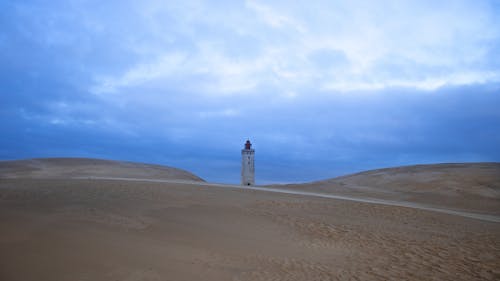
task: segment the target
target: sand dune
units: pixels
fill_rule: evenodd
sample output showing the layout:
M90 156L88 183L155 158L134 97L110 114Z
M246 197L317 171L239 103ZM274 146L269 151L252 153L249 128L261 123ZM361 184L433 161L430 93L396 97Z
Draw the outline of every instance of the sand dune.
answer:
M443 207L458 210L462 210L489 214L500 215L500 163L463 163L459 164L446 164L420 165L374 170L306 184L292 184L279 186L283 188L306 190L329 194L346 195L362 198L376 198L400 201L414 202L436 207Z
M81 158L40 158L38 159L33 159L10 161L0 161L0 178L70 178L91 176L98 177L150 178L151 179L170 179L203 181L201 178L189 172L175 168L157 165L129 162L97 159Z
M192 181L188 183L107 180L89 178L0 178L0 280L22 281L39 280L128 280L354 280L500 280L500 223L496 223L427 211L408 208L268 192L249 189L234 189Z

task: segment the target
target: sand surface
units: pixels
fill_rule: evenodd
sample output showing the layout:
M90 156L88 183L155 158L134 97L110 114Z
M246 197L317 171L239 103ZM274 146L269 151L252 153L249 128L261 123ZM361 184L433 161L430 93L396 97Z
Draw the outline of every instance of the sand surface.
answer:
M171 167L141 163L83 158L39 158L37 159L32 159L9 161L0 161L0 178L55 178L94 177L117 177L132 178L137 177L153 179L172 179L198 181L204 180L187 171Z
M396 201L417 203L425 206L500 216L500 163L461 163L459 164L446 164L420 165L374 170L316 182L303 184L293 184L274 186L279 188L317 192L329 194L350 196L360 198L372 198Z
M500 280L500 223L489 222L417 209L322 198L205 185L201 182L178 183L92 179L40 178L0 178L0 280L81 280L362 280Z

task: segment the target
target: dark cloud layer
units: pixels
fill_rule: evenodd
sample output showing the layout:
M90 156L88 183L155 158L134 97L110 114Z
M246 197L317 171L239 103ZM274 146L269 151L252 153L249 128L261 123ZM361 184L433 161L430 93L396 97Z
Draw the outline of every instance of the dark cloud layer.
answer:
M500 141L499 84L444 89L429 93L394 89L388 92L361 93L347 96L334 95L315 100L313 92L311 97L285 105L275 104L252 104L241 107L241 115L203 118L196 115L196 107L183 115L171 107L173 120L162 120L156 117L159 113L145 108L126 110L111 109L105 105L99 109L92 108L88 117L109 120L110 124L84 123L85 116L73 116L74 112L64 113L64 121L57 122L51 111L39 111L37 106L31 108L24 105L22 111L16 107L2 107L2 129L4 133L1 142L0 158L5 159L33 157L74 156L98 157L158 163L181 167L193 171L210 180L230 182L237 182L239 170L239 151L246 137L251 138L257 151L258 179L262 182L304 181L335 176L351 172L380 167L422 163L476 161L499 161L500 157L497 146Z

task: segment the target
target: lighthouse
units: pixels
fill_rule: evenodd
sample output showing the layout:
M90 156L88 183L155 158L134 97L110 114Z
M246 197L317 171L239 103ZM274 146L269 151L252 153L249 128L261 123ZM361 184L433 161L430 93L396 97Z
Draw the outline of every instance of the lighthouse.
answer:
M242 156L241 179L241 185L243 185L250 186L255 184L255 175L254 158L255 150L251 148L252 143L248 140L247 140L241 152Z

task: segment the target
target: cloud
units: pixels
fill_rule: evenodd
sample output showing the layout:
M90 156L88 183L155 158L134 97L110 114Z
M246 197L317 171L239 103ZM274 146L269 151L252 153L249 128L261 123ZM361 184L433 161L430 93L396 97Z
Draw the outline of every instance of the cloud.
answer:
M143 63L136 65L125 71L125 73L118 77L96 77L97 83L90 88L91 92L97 95L103 94L114 93L124 88L133 87L151 82L153 80L167 77L176 74L182 67L183 62L185 61L186 55L182 53L168 53L170 54L165 54L158 58L153 62L147 63Z
M250 137L258 148L262 177L269 181L311 179L382 166L437 161L498 161L497 148L500 117L497 112L500 77L500 7L493 1L315 1L306 3L297 1L225 1L219 2L195 1L171 2L149 0L145 1L55 1L48 3L37 1L3 1L0 6L0 106L1 128L5 133L0 154L1 158L63 154L92 155L177 165L190 169L210 179L237 182L240 142ZM210 168L198 164L214 161Z
M260 19L264 21L267 24L274 28L285 28L289 27L301 33L305 33L306 29L303 24L292 18L283 14L278 13L276 10L271 7L258 2L254 0L247 0L245 3L247 7L254 11Z
M314 2L305 7L296 3L263 3L256 1L246 1L244 6L228 5L226 15L221 14L220 6L212 6L196 2L171 7L155 2L140 5L139 21L151 36L145 45L135 38L127 38L127 46L144 57L120 71L101 74L93 78L97 83L91 87L95 91L111 91L116 87L133 87L157 79L176 82L196 79L197 83L189 86L191 92L205 92L213 95L240 94L266 87L271 87L279 90L274 94L289 93L300 95L303 89L321 89L331 91L377 90L387 88L402 87L433 90L443 86L498 82L500 78L498 64L491 64L491 51L497 49L500 29L498 18L489 3L451 2L443 4L419 1L410 1L402 5L396 2L373 3L353 1L347 2ZM174 29L161 27L174 25ZM117 37L121 42L126 38ZM239 49L246 52L234 52Z

